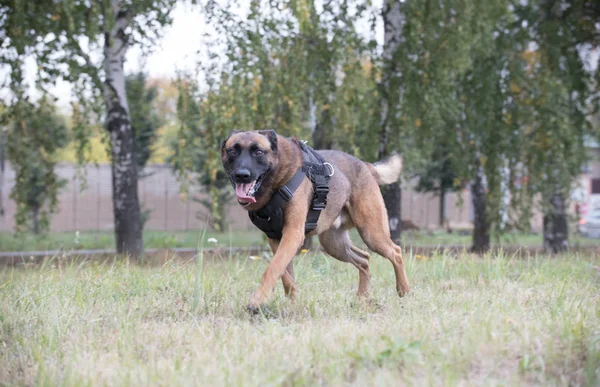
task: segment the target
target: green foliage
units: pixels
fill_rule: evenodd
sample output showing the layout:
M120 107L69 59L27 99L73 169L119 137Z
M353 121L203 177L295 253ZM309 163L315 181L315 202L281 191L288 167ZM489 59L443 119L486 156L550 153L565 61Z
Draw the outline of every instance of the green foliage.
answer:
M529 229L522 219L530 218L534 195L557 189L550 181L560 181L565 193L577 175L585 157L582 138L590 132L585 121L584 101L592 100L592 79L584 71L575 46L592 42L596 33L589 22L597 15L586 1L569 3L570 11L561 13L551 1L552 12L543 12L548 2L541 1L524 4L511 0L496 0L482 4L472 1L417 1L384 3L384 11L399 5L400 14L384 16L401 18L389 26L402 26L394 42L378 53L372 35L357 33L359 21L376 21L375 10L366 2L331 2L321 7L313 1L276 2L252 1L247 18L230 10L238 3L232 2L225 8L211 2L207 10L209 21L221 35L212 43L226 52L222 57L209 45L210 59L199 69L208 82L193 93L198 103L198 128L180 138L195 148L206 149L204 158L195 158L209 176L216 176L219 142L233 129L275 129L282 134L312 137L314 146L339 148L370 161L397 149L404 154L409 173L419 174L421 190L448 190L473 180L480 170L485 187L485 227L499 234L514 228ZM228 183L224 176L219 189L227 189Z
M579 2L568 3L568 11L559 11L560 7L540 1L524 4L507 0L499 0L485 5L472 2L450 4L448 8L429 2L421 6L416 1L406 5L405 41L396 54L397 67L402 69L402 78L391 80L398 83L391 89L404 91L398 124L398 133L414 133L414 140L419 150L433 155L424 173L438 172L443 160L437 149L429 150L433 144L444 144L446 155L458 181L472 181L476 175L478 165L482 165L486 186L486 214L488 225L498 234L512 227L528 229L534 195L541 194L545 197L558 190L566 197L585 160L584 138L591 133L586 121L594 83L590 74L585 72L576 47L580 41L590 38L589 26L574 23L581 11ZM433 185L425 178L426 189ZM422 9L431 10L419 16ZM413 129L401 129L413 125Z
M183 182L182 186L185 194L189 194L189 183L191 182L201 188L206 197L193 197L192 199L202 204L210 210L211 217L208 221L211 227L217 231L224 231L226 227L225 218L226 206L234 196L230 183L220 164L220 146L219 139L224 137L214 137L215 132L220 133L226 130L223 126L229 117L222 111L229 109L227 102L227 94L223 95L212 93L198 103L198 95L194 84L188 79L182 78L178 81L179 93L177 107L179 126L178 137L171 145L174 155L170 161L174 169L179 175Z
M528 174L528 189L535 193L541 193L545 199L542 207L545 213L550 212L549 198L557 192L566 198L587 157L584 144L587 136L594 133L587 115L598 107L596 103L589 104L597 94L591 74L585 71L584 66L577 49L581 36L587 36L589 26L578 19L571 16L577 13L580 2L572 2L569 9L561 10L558 2L550 1L528 5L519 9L520 13L531 21L533 33L531 37L539 45L539 49L529 57L528 70L525 85L521 92L530 120L525 127L523 138L526 151L524 159Z
M53 84L58 77L68 80L80 91L86 90L92 94L87 97L100 97L102 90L102 79L104 70L102 64L95 62L90 53L101 48L105 42L105 33L113 27L115 19L112 9L114 5L121 7L131 20L128 41L129 45L139 45L145 49L157 39L162 26L171 22L170 12L176 2L172 0L112 1L93 2L78 0L72 0L57 2L50 0L42 0L33 2L24 0L3 0L0 4L3 19L2 28L3 35L10 39L7 49L2 52L5 63L9 63L13 72L11 80L18 80L15 70L21 65L24 55L34 56L38 64L37 80L40 87Z
M172 141L174 167L188 184L193 181L209 195L204 204L211 208L215 228L223 228L225 204L231 197L229 182L220 167L219 145L232 129L274 129L284 135L312 139L312 145L342 149L370 162L394 150L402 151L409 172L420 174L421 190L449 189L480 176L486 185L486 226L499 234L513 228L527 229L536 194L548 199L557 193L566 197L585 160L584 138L595 133L589 125L589 113L598 111L598 74L587 73L577 48L597 45L599 12L596 3L590 0L487 1L438 0L384 1L384 17L397 18L385 27L401 27L380 53L374 38L378 11L369 1L259 0L251 1L247 14L238 11L244 2L233 0L225 3L206 1L205 15L217 34L206 46L209 59L199 65L200 84L185 74L180 78L176 118L167 101L174 96L174 88L164 95L146 87L142 74L129 78L127 87L132 124L139 150L136 159L140 167L147 162L157 129L156 105L172 128L178 126L177 139ZM99 124L106 69L94 54L103 48L105 34L117 20L104 2L0 1L1 31L9 43L0 55L11 70L10 85L15 97L6 111L16 116L28 98L23 83L23 60L28 54L38 62L37 86L42 89L60 76L73 83L78 100L73 119L78 156L90 147L89 123ZM129 17L129 44L150 44L169 19L174 0L119 2ZM400 13L386 14L393 6Z
M129 109L132 130L134 134L134 153L137 165L138 178L142 178L148 176L143 170L152 154L153 146L157 139L157 131L164 121L159 115L157 110L153 108L158 94L158 88L155 86L149 86L146 79L146 75L142 72L138 72L140 73L128 75L125 80L126 91ZM142 224L144 225L151 215L152 209L141 209Z
M245 129L275 129L278 133L288 136L294 135L320 143L324 146L342 147L353 153L368 152L370 137L364 136L374 127L376 87L372 65L373 44L357 32L358 21L368 16L368 9L363 2L330 2L319 11L315 2L253 1L247 18L243 18L226 9L214 5L209 11L210 21L224 38L213 43L218 47L226 46L226 60L223 64L216 55L201 68L208 80L208 89L225 97L230 92L228 111L224 112L228 121L219 136L228 133L232 128ZM361 150L355 145L360 140ZM376 142L370 148L376 149Z
M123 65L128 46L136 45L145 51L159 36L163 26L170 23L175 0L105 1L69 0L57 2L50 0L32 1L20 0L8 0L0 2L0 34L4 40L1 55L2 62L10 67L9 81L14 98L11 109L15 115L18 104L26 100L23 67L26 58L34 59L36 66L36 86L43 90L60 78L70 82L78 103L73 107L76 114L74 122L75 138L81 143L77 148L79 161L83 160L83 152L87 147L90 127L99 121L100 116L105 115L104 126L110 134L111 152L111 161L113 165L113 206L118 251L138 257L142 254L142 222L137 193L137 180L136 165L131 161L137 158L134 152L135 147L127 102Z
M415 190L425 192L432 192L438 194L442 192L448 192L462 188L461 183L453 167L449 147L439 144L434 149L429 162L425 167L424 171L418 175L419 180Z
M55 107L49 98L45 96L34 106L24 103L20 104L19 114L15 119L8 133L7 140L8 158L15 170L16 178L15 184L11 193L11 198L17 203L16 221L17 231L24 231L30 229L35 233L45 232L49 230L50 215L57 210L57 195L66 182L58 177L54 170L57 160L57 152L68 143L68 132L64 119L57 114Z
M312 137L315 146L341 148L358 156L374 159L377 144L369 132L376 122L376 87L370 54L373 48L366 39L357 33L357 21L366 14L366 8L360 1L352 4L356 7L340 6L347 3L329 4L318 12L314 2L277 2L253 1L247 18L241 17L231 11L233 4L224 9L213 3L207 10L210 22L221 34L209 48L211 60L202 63L200 70L206 80L206 85L198 86L188 77L181 78L178 106L180 133L175 149L174 166L182 175L197 174L196 181L210 197L202 203L210 208L215 228L221 228L226 204L232 197L230 182L222 170L219 151L221 143L233 129L254 130L271 128L283 135L308 139ZM225 46L225 62L216 53Z
M164 122L164 118L160 116L158 112L155 108L155 102L158 96L158 88L155 86L149 86L144 73L139 71L139 73L126 76L126 89L132 128L135 138L135 152L139 175L143 170L152 154L153 146L157 139L157 132Z

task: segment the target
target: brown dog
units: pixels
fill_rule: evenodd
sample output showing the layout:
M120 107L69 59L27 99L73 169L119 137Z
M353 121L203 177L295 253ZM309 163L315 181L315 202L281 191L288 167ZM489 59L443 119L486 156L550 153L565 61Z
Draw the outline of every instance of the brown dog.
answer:
M368 248L390 260L395 272L397 293L402 296L410 290L400 248L391 240L387 214L378 184L390 184L399 180L403 161L400 156L395 155L384 161L372 164L364 162L346 153L328 150L318 152L333 168L329 183L329 191L326 207L321 213L315 230L307 235L317 235L325 251L336 259L353 264L359 271L358 295L362 296L368 291L370 278L369 265L369 254L353 245L347 231L355 226ZM289 182L303 164L303 157L298 139L289 139L278 135L272 130L265 131L241 132L234 131L222 144L221 154L223 165L234 185L238 202L249 211L259 211L270 201L276 191ZM296 289L292 260L305 239L305 224L313 195L313 186L309 178L305 177L283 209L283 227L281 240L268 238L274 256L262 277L261 284L252 297L248 306L254 313L271 295L277 280L281 277L286 295L293 298Z

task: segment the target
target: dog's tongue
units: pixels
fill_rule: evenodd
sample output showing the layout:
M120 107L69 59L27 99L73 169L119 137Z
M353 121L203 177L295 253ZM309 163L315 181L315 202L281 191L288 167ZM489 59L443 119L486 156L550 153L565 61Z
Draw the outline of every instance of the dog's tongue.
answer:
M250 190L254 183L245 183L243 184L236 184L235 188L236 194L238 201L245 203L255 203L256 201L257 200L253 197L247 194Z

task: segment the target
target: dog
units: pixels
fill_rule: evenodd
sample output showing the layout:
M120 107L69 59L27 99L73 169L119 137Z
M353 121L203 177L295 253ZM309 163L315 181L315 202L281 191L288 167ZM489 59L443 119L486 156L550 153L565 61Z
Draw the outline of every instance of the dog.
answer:
M410 291L401 249L391 240L388 217L379 185L392 184L399 180L403 162L401 156L393 155L385 160L374 163L368 163L346 153L334 150L321 150L316 151L332 169L329 178L329 190L325 207L320 213L316 227L306 235L316 235L325 251L332 257L355 266L359 272L358 296L364 296L368 293L370 279L369 254L353 245L347 231L355 227L368 248L391 261L395 272L396 290L400 298ZM255 131L233 131L221 145L221 157L223 166L232 183L239 204L248 211L258 211L265 207L282 186L291 180L303 165L302 143L296 138L286 138L271 130ZM306 176L298 186L292 197L283 206L283 224L280 239L268 238L268 242L274 255L262 277L260 285L249 300L248 309L255 314L270 297L277 282L281 277L286 296L293 299L297 289L294 277L293 258L302 245L305 237L305 226L313 197L313 183Z

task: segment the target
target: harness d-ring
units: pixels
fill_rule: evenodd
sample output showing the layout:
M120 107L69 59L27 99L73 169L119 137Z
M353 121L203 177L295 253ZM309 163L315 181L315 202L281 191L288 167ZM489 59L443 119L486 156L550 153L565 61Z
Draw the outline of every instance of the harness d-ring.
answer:
M330 163L326 162L322 164L328 166L328 169L332 172L327 176L329 177L333 176L335 172L334 168Z

